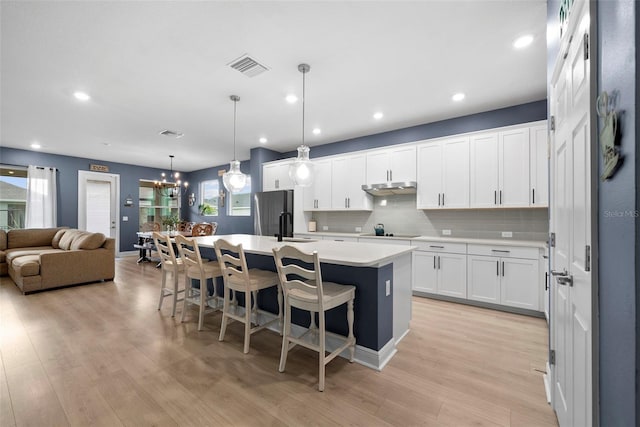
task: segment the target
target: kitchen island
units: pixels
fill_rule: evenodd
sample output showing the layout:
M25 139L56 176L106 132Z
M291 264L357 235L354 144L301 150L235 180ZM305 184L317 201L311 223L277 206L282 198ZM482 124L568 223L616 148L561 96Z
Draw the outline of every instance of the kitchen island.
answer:
M380 371L396 352L396 344L408 333L411 316L412 246L386 245L373 243L339 242L319 240L286 239L279 243L275 237L233 234L196 237L198 244L203 250L203 257L214 258L211 249L217 239L224 239L235 245L242 243L249 266L276 271L271 249L285 245L293 245L306 252L317 251L320 257L323 280L356 286L354 333L356 337L355 361ZM339 307L327 313L327 330L347 335L346 307ZM276 292L264 292L265 297L259 298L259 303L262 308L277 314ZM301 331L309 325L309 316L299 312L293 314L293 321ZM328 352L336 345L328 340Z

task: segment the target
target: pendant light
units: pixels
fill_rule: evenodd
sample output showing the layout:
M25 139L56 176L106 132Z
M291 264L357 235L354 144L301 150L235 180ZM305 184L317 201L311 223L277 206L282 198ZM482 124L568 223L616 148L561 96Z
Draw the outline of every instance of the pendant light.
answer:
M234 154L234 159L230 162L229 171L223 174L223 182L224 186L230 193L234 194L240 192L246 185L247 176L240 171L240 162L236 160L236 127L237 103L240 99L240 97L236 95L231 95L230 98L234 103L234 132L233 136Z
M188 186L188 182L183 183L180 179L180 172L173 172L173 163L174 155L169 155L170 161L170 171L168 174L164 172L161 173L161 179L154 181L154 187L161 197L167 197L174 198L181 197L183 193L187 191ZM184 189L180 186L184 184ZM169 178L169 181L166 179Z
M302 106L302 138L301 145L297 148L298 154L297 158L291 165L289 169L289 176L296 186L308 187L313 183L314 175L313 165L309 158L309 147L305 145L305 77L306 73L310 71L310 66L307 64L300 64L297 69L302 73L303 77Z

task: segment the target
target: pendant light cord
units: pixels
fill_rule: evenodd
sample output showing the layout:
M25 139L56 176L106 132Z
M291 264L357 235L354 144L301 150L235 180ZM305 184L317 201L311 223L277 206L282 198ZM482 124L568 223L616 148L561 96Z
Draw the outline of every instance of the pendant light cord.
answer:
M233 152L234 150L234 162L236 159L236 130L237 110L237 99L234 99L234 131L233 135L234 145Z
M305 91L306 85L305 83L306 71L302 71L303 76L303 80L302 101L302 144L304 147L305 143L305 131L304 133L305 127Z

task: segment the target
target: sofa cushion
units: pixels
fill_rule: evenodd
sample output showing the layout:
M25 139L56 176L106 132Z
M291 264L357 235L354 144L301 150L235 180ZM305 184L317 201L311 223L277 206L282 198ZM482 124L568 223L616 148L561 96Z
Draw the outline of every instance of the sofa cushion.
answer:
M62 236L59 242L59 248L65 250L70 250L72 244L74 239L85 233L86 232L75 229L68 229Z
M4 250L7 249L7 235L5 230L1 229L0 230L0 250Z
M50 245L54 248L59 248L59 243L61 239L65 232L70 229L65 227L58 230L54 236Z
M21 248L12 249L5 250L6 256L6 263L11 264L13 260L17 259L19 257L30 255L39 255L43 253L52 252L60 252L60 249L54 249L50 246L45 246L41 247Z
M24 277L33 276L39 275L40 269L40 255L25 255L17 258L12 262L12 267L16 275Z
M6 252L4 250L0 250L0 263L5 263L6 261Z
M7 234L7 249L15 248L19 248L43 246L50 246L53 238L59 229L60 228L44 228L40 229L17 229L9 230Z
M70 249L73 250L83 249L86 250L91 250L100 248L105 242L106 238L103 233L86 233L75 238L72 243Z

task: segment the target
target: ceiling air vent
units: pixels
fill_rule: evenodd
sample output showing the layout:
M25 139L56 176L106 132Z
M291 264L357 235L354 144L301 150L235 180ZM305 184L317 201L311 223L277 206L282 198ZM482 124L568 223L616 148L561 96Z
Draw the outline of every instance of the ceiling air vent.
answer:
M257 61L246 54L228 64L232 68L236 70L249 77L253 77L258 75L268 70L267 67L257 62Z
M164 130L159 132L160 135L177 138L181 138L184 134L183 133L171 130Z

